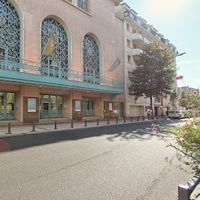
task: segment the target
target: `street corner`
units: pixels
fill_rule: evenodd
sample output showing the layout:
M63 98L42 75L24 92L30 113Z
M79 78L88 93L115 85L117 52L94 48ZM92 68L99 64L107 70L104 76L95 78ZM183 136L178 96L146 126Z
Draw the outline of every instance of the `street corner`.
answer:
M5 140L1 139L0 140L0 153L5 152L10 150L10 146Z

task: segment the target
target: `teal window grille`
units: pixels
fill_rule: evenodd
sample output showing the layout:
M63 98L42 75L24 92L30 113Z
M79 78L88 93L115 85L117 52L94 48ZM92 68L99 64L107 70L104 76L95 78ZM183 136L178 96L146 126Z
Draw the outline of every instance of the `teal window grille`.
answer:
M14 7L9 1L5 0L0 0L0 46L3 46L8 49L8 55L9 59L13 61L18 62L20 61L20 18L17 12Z
M83 10L86 11L88 11L88 0L77 0L77 6Z
M83 43L83 72L85 77L86 77L85 81L89 82L93 82L98 79L100 78L100 54L98 45L94 37L88 34L86 35L85 35ZM89 79L90 78L92 79Z
M43 20L42 24L41 33L41 64L43 68L43 73L45 73L45 69L52 67L52 69L55 69L55 66L61 68L63 73L64 74L62 75L67 74L69 65L68 58L68 38L65 30L63 26L57 21L51 18L48 18Z

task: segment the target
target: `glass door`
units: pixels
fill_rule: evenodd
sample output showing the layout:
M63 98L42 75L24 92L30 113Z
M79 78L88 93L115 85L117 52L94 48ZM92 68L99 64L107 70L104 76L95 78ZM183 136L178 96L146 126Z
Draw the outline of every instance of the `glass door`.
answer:
M95 116L95 100L93 98L85 97L83 99L83 116L86 117Z
M61 96L49 95L42 95L41 98L41 118L54 118L63 117L63 98Z

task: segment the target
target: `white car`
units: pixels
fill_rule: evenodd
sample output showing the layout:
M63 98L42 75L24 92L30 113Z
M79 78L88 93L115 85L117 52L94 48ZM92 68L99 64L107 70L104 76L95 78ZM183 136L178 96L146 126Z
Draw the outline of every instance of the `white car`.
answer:
M171 118L179 118L180 119L185 117L185 115L183 111L172 110L168 112L168 117Z

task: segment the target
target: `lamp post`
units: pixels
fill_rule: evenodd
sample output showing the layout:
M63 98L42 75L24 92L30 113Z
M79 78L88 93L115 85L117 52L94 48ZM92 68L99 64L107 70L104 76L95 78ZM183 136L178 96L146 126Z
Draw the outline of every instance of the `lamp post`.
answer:
M180 76L176 77L176 95L178 93L177 88L177 80L182 80L183 76ZM177 51L176 57L182 56L186 54L186 52L178 53ZM176 104L175 105L177 109L177 99L176 101ZM177 68L177 70L178 70L178 69Z
M181 56L186 54L186 52L181 52L183 53L177 53L176 56L177 57Z

